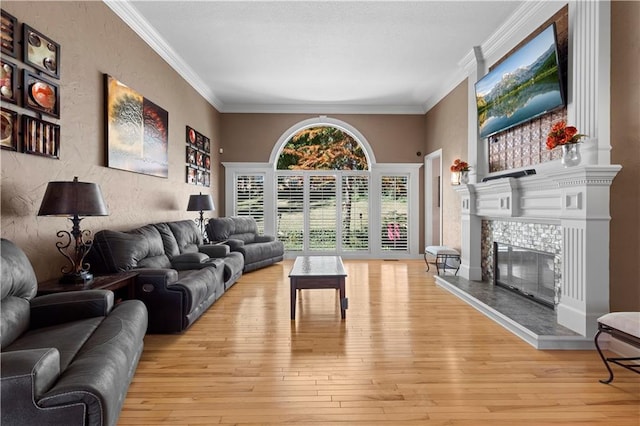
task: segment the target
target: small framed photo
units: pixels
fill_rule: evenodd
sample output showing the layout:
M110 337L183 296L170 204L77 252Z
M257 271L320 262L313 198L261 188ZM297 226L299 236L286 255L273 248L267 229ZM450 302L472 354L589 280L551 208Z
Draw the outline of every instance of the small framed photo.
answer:
M18 114L12 110L1 109L0 112L1 129L0 138L0 148L9 150L17 151L18 147Z
M186 151L186 163L190 164L191 165L196 165L196 151L194 148L187 146Z
M209 154L210 152L210 139L205 137L204 140L204 144L203 148L205 152L205 153Z
M210 173L206 171L204 173L204 186L206 187L210 187Z
M26 24L23 24L23 55L25 63L57 79L61 76L59 67L60 61L60 45L33 28Z
M204 167L204 154L201 152L197 152L196 157L196 165L199 167Z
M23 107L31 109L35 111L50 115L56 118L60 118L59 99L59 87L55 84L48 81L32 73L27 70L23 70Z
M186 137L187 143L188 143L194 146L196 145L196 131L192 128L190 126L186 126Z
M32 154L59 159L60 143L60 126L56 124L28 116L22 115L22 125L23 137L22 152Z
M204 167L208 172L210 169L211 164L210 160L210 156L208 155L203 155L204 159L203 164L204 162Z
M197 170L196 175L196 185L203 186L204 186L204 174L205 172L201 170Z
M8 61L0 60L0 90L1 100L7 102L17 104L17 83L16 66Z
M18 42L17 38L18 34L17 27L17 19L2 9L1 14L0 28L1 30L1 51L2 53L12 57L17 58L18 48Z
M194 185L196 184L196 169L192 167L187 166L186 169L186 183Z

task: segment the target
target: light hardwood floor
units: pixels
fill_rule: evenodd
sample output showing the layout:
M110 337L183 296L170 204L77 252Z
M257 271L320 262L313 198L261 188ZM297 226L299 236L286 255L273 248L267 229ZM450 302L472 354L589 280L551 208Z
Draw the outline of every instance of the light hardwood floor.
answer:
M561 424L640 425L640 376L616 367L616 379L610 386L597 382L608 375L596 351L538 351L446 291L436 286L432 274L426 272L423 261L345 261L349 306L345 322L341 321L336 290L304 290L298 300L296 321L290 321L288 274L292 260L246 274L200 319L182 335L147 335L144 352L121 413L119 425L254 425L281 424L312 425L530 425Z

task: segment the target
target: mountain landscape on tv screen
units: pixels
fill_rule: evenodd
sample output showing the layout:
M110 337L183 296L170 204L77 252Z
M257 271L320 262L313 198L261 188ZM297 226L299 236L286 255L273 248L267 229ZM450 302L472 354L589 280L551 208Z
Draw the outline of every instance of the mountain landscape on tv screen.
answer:
M522 66L510 72L505 72L500 80L486 93L481 95L479 91L476 97L478 112L478 119L481 137L485 137L533 118L543 113L551 110L563 104L555 45L553 43L548 49L530 64Z

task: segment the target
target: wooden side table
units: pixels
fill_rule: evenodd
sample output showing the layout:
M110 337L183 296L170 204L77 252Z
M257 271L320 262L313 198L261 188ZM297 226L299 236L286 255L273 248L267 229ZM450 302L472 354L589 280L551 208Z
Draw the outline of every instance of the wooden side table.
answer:
M38 284L37 296L55 293L81 290L104 289L113 291L116 295L115 300L121 299L126 300L135 298L135 279L139 273L136 272L124 272L115 274L95 276L93 281L87 284L63 284L59 283L59 278L48 280Z

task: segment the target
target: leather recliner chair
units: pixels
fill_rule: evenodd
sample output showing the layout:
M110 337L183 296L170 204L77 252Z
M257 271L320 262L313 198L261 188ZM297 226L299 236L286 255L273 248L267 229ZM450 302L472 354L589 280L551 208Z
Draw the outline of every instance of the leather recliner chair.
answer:
M143 303L136 300L126 301L114 306L113 292L106 290L71 291L37 297L37 280L32 267L24 252L9 240L2 239L0 280L1 298L0 314L1 322L1 411L0 422L3 426L14 425L116 425L129 386L143 349L143 340L147 327L147 311Z

